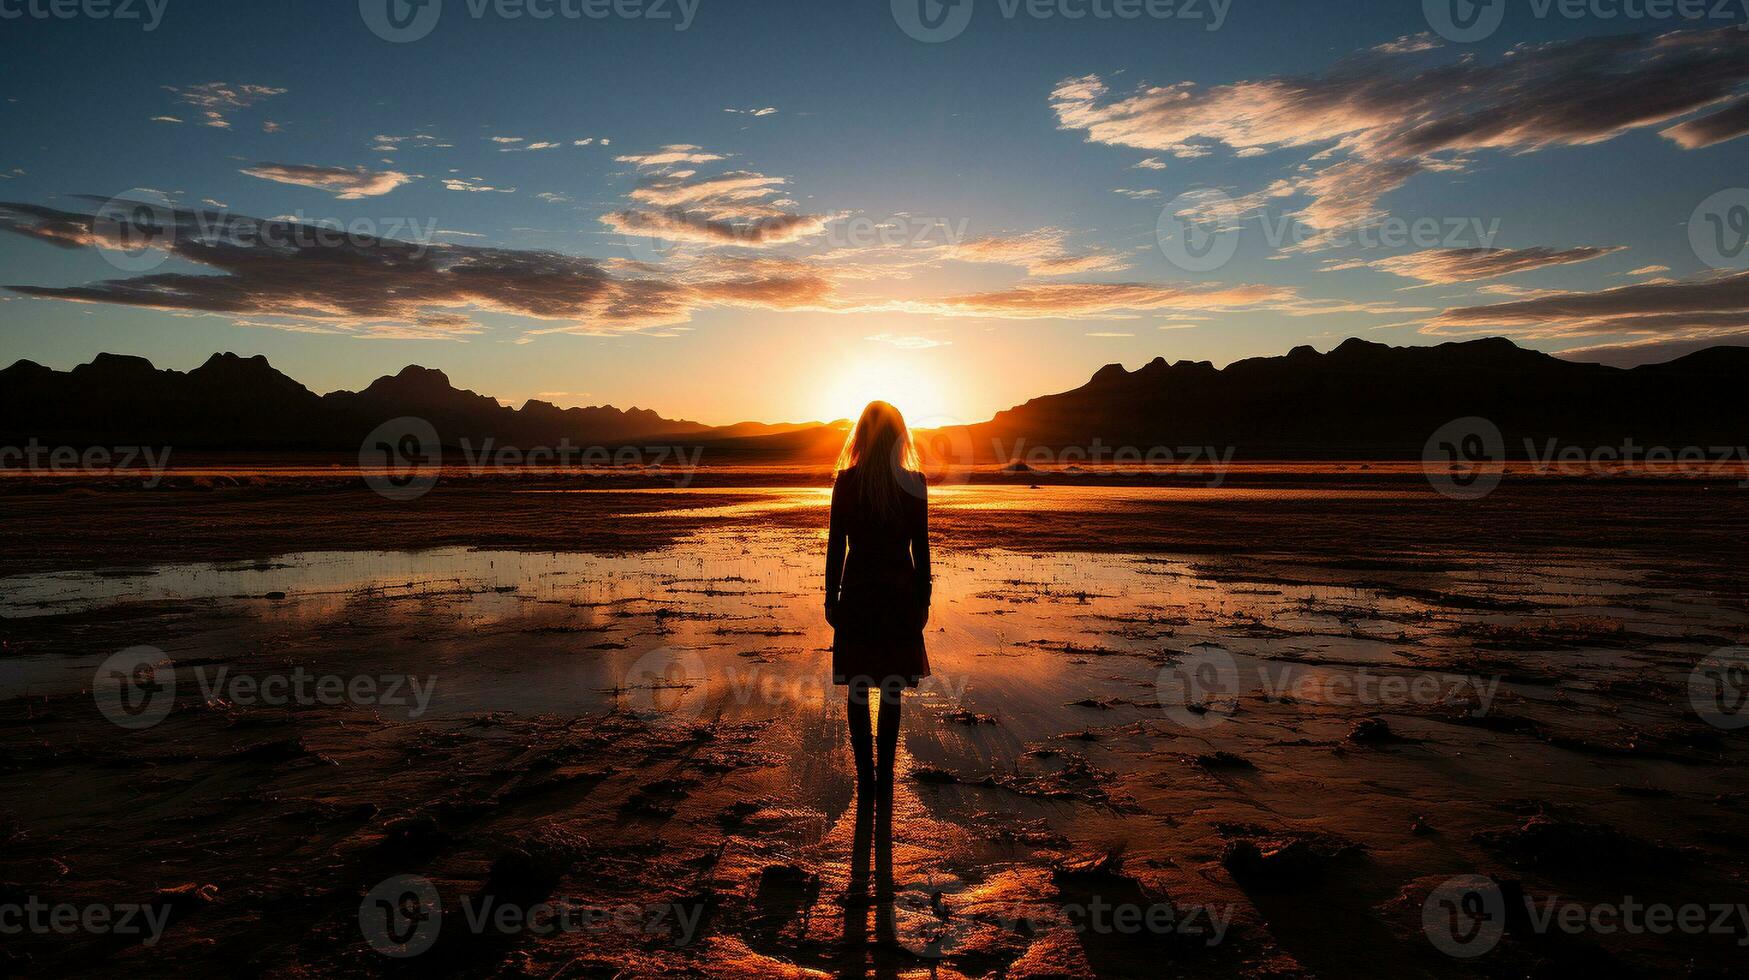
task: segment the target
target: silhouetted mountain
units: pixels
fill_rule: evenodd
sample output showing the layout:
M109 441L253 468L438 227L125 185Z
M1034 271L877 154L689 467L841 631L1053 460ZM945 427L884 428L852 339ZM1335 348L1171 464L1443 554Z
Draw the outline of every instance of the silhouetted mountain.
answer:
M1455 419L1476 415L1495 423L1512 455L1523 455L1525 440L1584 446L1620 445L1629 437L1638 445L1690 446L1737 445L1749 430L1749 406L1738 392L1749 365L1749 347L1715 347L1665 363L1627 369L1567 361L1522 348L1500 337L1426 347L1394 347L1351 338L1326 354L1303 345L1282 356L1244 359L1218 370L1208 362L1154 360L1132 372L1116 364L1104 366L1083 387L1035 399L964 430L980 459L1002 454L1019 439L1026 445L1136 447L1233 446L1241 456L1419 453L1434 430Z
M1245 359L1218 370L1208 362L1154 360L1132 372L1111 363L1072 391L1038 397L982 423L950 430L924 443L984 462L1022 457L1030 447L1234 448L1240 457L1419 454L1434 431L1454 419L1479 415L1500 428L1508 451L1523 456L1525 439L1562 446L1736 446L1749 431L1749 406L1738 392L1749 371L1749 347L1717 347L1630 369L1564 360L1495 338L1425 347L1392 347L1351 338L1326 354L1303 345L1282 356ZM475 392L457 389L442 372L412 365L361 390L317 395L257 357L218 354L190 373L158 369L142 358L101 353L92 362L61 373L23 359L0 372L0 445L145 445L197 448L356 450L366 433L388 419L412 415L430 421L446 444L507 447L625 445L641 440L709 445L713 459L823 462L836 453L847 423L740 423L719 428L670 419L645 409L563 408L535 399L514 410Z
M816 422L794 423L766 423L751 421L747 421L718 427L712 430L713 436L719 438L735 438L773 436L806 430L820 428L822 423Z
M447 444L494 442L495 446L555 446L568 439L574 446L613 445L658 434L694 434L710 428L690 421L666 419L649 410L602 407L562 409L533 399L517 411L475 392L456 389L442 372L412 365L357 392L341 391L319 396L272 367L264 357L217 354L193 371L158 370L144 358L100 353L92 362L61 373L23 359L0 372L0 443L21 444L33 438L46 445L148 445L184 448L356 450L365 434L386 420L411 415L428 420Z

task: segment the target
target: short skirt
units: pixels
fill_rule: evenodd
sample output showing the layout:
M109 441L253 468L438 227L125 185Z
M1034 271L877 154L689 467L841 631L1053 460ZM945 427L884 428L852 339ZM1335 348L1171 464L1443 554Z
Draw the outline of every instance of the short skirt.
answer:
M890 677L900 677L912 688L931 673L923 633L928 614L928 605L911 582L892 581L855 587L846 584L837 606L833 648L834 684L845 684L861 679L877 686Z

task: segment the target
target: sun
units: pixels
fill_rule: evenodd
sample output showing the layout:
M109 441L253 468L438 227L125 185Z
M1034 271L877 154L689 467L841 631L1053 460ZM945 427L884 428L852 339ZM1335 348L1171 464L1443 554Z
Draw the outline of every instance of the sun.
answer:
M836 375L827 380L820 396L819 410L824 420L855 419L870 401L883 400L897 406L912 427L931 427L961 421L950 416L946 392L934 370L918 358L877 353L857 358L843 366Z

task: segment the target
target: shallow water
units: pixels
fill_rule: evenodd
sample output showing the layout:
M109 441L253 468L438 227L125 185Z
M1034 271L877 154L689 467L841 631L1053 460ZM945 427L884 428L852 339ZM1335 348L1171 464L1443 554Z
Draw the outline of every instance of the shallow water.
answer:
M132 642L163 647L173 660L228 660L265 642L287 651L317 650L329 670L398 668L434 678L434 715L504 710L523 714L593 712L621 705L685 723L714 718L768 718L791 710L818 711L831 694L829 632L818 608L824 533L755 526L700 531L657 551L618 554L548 553L451 547L407 552L300 552L252 563L190 563L146 569L65 572L0 579L0 616L22 619L154 606L191 607L198 628L162 638L147 631ZM1081 727L1126 725L1184 705L1181 662L1213 649L1234 666L1224 685L1262 692L1292 690L1304 704L1320 703L1357 670L1422 676L1450 650L1468 645L1462 631L1507 627L1526 616L1443 608L1411 593L1437 590L1540 605L1546 615L1608 615L1650 635L1679 635L1696 624L1697 609L1672 596L1648 597L1637 572L1590 565L1478 565L1360 585L1326 573L1301 583L1253 580L1213 558L1024 551L937 549L935 605L927 634L934 673L915 697L925 705L998 718L1005 755L1020 745ZM1019 487L947 487L933 495L940 508L1116 508L1178 490L1100 487L1041 495ZM63 657L0 658L0 690L51 695L83 683L108 650L94 650L70 663ZM803 488L747 490L748 503L700 509L692 516L822 507L829 491ZM687 510L639 513L634 502L624 521L675 517Z

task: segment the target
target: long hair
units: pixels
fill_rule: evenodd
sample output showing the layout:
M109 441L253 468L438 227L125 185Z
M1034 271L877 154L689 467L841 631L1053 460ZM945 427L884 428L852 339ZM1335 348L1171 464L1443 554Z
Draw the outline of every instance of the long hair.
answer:
M857 499L868 513L883 520L895 518L900 514L905 495L922 496L926 492L920 462L904 419L897 407L877 399L866 406L843 446L835 467L835 477L852 479Z

